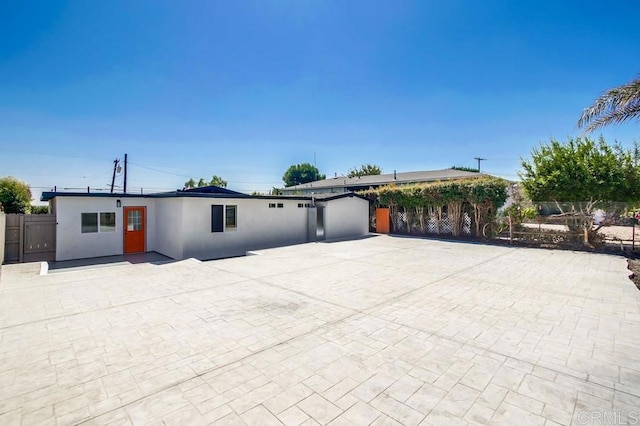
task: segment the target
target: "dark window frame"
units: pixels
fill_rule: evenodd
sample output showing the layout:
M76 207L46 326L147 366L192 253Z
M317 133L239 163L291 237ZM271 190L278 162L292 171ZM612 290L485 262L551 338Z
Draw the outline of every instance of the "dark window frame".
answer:
M99 233L99 216L98 212L87 212L85 213L81 213L81 233ZM87 219L90 222L86 222ZM93 219L89 218L93 217Z
M224 205L218 204L212 204L211 207L211 233L218 232L224 232L225 217L224 214Z
M225 230L236 230L238 226L237 214L238 210L237 205L225 205ZM228 213L233 212L232 216L230 217ZM230 225L230 219L232 219L231 223Z
M116 212L100 212L99 217L98 224L99 232L103 233L104 232L116 232ZM104 217L108 215L112 217L108 219Z

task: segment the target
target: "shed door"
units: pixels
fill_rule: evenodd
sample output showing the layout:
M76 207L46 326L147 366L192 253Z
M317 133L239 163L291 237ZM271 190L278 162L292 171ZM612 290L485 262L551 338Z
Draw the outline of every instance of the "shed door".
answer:
M316 224L317 224L316 231L316 240L321 241L325 239L325 210L323 206L316 206L317 211Z
M124 207L124 253L136 253L145 251L146 218L145 217L145 207Z

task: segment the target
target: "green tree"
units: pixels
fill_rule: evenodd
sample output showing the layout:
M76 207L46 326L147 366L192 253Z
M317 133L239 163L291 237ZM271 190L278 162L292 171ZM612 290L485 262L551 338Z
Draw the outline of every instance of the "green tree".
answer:
M194 179L192 178L190 178L186 183L185 181L184 187L188 189L190 188L194 188L196 187L196 183Z
M326 175L320 174L319 170L314 166L308 163L291 165L284 174L283 177L283 181L286 187L326 179Z
M213 175L211 181L207 181L203 178L200 178L196 184L195 179L191 178L183 185L187 188L194 188L199 187L197 188L208 186L216 186L226 188L228 183L224 179L217 175Z
M224 188L228 187L227 186L227 181L216 175L213 175L213 176L210 182L209 181L209 185L216 186Z
M28 213L30 210L30 205L32 197L29 185L19 180L9 176L10 177L0 178L0 203L1 209L6 213Z
M623 149L619 144L608 145L601 136L597 141L587 138L570 138L566 144L552 139L549 143L533 150L530 161L522 160L522 170L519 174L524 189L533 202L553 202L567 219L567 224L571 230L583 229L584 233L584 243L589 246L594 239L599 228L593 229L593 212L605 203L616 202L636 202L640 197L640 169L635 151Z
M625 202L636 201L640 195L638 159L631 150L625 150L618 144L608 145L601 136L597 141L587 138L570 138L566 144L552 139L549 144L533 150L531 156L531 161L522 160L523 171L519 173L523 187L532 201L559 201L563 202L596 200Z
M592 105L584 110L578 122L578 127L582 128L585 127L585 132L591 132L599 128L612 124L618 124L633 119L640 119L640 77L637 77L626 84L609 90L596 99Z
M33 214L49 214L49 207L46 205L31 205L30 209L30 213Z
M364 164L359 168L353 168L348 171L347 177L351 178L364 176L371 175L379 175L382 173L382 169L378 165L372 164Z
M451 169L454 170L463 171L474 172L479 173L479 170L477 168L461 166L452 166Z

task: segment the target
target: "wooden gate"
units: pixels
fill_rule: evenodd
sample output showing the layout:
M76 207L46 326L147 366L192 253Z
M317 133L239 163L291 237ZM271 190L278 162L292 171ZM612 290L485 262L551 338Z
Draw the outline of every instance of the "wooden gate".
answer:
M376 208L376 233L382 233L386 234L390 233L390 213L389 208Z
M6 214L6 221L5 252L4 263L17 262L55 261L56 221L56 217L52 214Z

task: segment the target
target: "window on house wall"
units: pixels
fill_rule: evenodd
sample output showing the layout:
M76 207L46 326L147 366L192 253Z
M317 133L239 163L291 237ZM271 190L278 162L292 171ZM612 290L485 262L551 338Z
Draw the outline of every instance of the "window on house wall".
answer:
M116 217L115 212L101 212L99 216L99 232L114 232L116 229Z
M277 203L277 208L282 208L284 207L283 203Z
M269 203L269 208L276 208L276 204L274 203Z
M235 230L237 227L237 205L226 205L225 208L225 229L231 230Z
M298 203L297 207L299 208L303 208L304 206L304 204L302 203Z
M211 205L211 232L224 232L224 205Z
M81 233L115 232L116 228L116 216L115 212L101 212L99 213L81 213Z
M98 213L81 213L81 233L98 233Z

